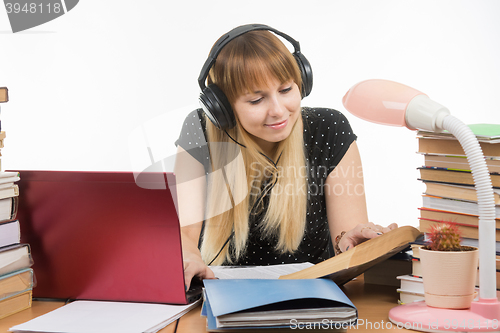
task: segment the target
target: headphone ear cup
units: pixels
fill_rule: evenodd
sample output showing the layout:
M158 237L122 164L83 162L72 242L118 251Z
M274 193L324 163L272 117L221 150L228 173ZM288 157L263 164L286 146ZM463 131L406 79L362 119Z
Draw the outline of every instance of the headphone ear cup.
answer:
M220 130L227 130L233 128L236 124L236 122L232 108L226 96L218 86L214 84L210 84L201 92L199 99L202 108L207 116L216 127Z
M301 52L293 54L296 60L300 70L301 74L302 82L302 86L301 93L303 98L309 95L312 89L313 83L313 77L312 68L309 62Z

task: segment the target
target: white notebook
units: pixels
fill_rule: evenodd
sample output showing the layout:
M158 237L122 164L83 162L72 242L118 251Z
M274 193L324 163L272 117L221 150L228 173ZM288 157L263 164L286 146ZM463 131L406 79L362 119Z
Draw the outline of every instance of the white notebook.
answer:
M92 333L96 332L119 333L151 333L156 332L174 321L189 311L198 304L200 300L187 305L175 305L144 303L120 302L88 301L75 301L55 310L24 323L8 329L14 332L19 331L65 333Z

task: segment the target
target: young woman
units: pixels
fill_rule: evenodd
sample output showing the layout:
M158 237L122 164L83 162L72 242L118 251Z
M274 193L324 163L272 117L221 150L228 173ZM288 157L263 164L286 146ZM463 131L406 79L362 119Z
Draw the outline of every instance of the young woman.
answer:
M220 38L215 44L199 79L203 91L200 98L205 108L194 111L187 117L177 144L178 148L175 171L177 177L179 206L186 286L189 287L192 277L213 278L209 265L262 265L305 262L317 263L349 249L364 241L396 228L395 224L385 227L368 222L360 157L356 143L356 137L344 115L334 109L301 107L301 100L312 89L312 72L307 61L301 53L299 44L290 37L267 26L240 26ZM295 53L291 53L275 34L282 36L294 45Z

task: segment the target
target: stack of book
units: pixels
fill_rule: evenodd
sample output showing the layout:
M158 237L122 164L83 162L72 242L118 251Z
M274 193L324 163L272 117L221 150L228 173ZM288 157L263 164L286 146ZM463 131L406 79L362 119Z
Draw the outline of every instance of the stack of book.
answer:
M479 222L477 198L472 174L464 151L457 139L449 132L437 133L420 131L417 133L418 139L418 152L424 156L424 165L419 168L421 181L425 184L425 191L423 195L423 204L420 209L419 226L421 232L426 233L432 225L445 223L456 224L463 238L462 245L478 246L478 226ZM493 185L496 208L498 218L500 214L500 125L490 124L474 124L468 126L476 136L483 152ZM419 244L412 244L412 274L397 276L401 286L398 290L400 296L399 303L407 303L424 299L424 293L422 275L420 265ZM500 276L500 219L496 218L497 259L497 282ZM426 236L418 243L422 244L426 241Z
M15 172L4 172L0 171L0 319L27 308L31 306L33 282L34 281L33 270L30 268L32 264L30 249L29 245L20 243L21 239L20 222L16 219L18 203L19 189L16 183L19 179L19 173ZM0 102L8 102L8 96L6 88L0 88ZM0 131L0 148L3 148L3 141L6 132Z
M1 114L1 107L2 103L4 103L8 102L8 89L5 87L0 87L0 116ZM3 148L4 144L4 140L6 136L4 131L1 130L1 118L0 121L0 149ZM1 151L0 154L0 170L2 170L1 165Z
M423 196L423 205L420 209L420 216L419 223L421 231L426 232L432 224L445 222L457 225L463 237L473 242L478 239L478 209L476 193L472 176L466 156L459 142L450 133L434 133L418 131L419 153L423 154L425 161L424 166L420 168L420 178L426 186ZM468 125L477 138L483 151L490 174L493 186L497 213L497 217L500 217L500 125L484 124ZM496 218L496 240L500 243L500 219Z
M381 262L364 272L364 280L365 284L370 284L392 286L398 287L400 283L398 277L401 275L410 275L412 272L412 252L405 250L398 253L388 259Z
M420 244L411 244L411 251L409 251L409 255L411 256L412 268L411 274L406 274L398 276L397 278L400 284L400 288L396 290L399 294L399 303L401 304L410 303L416 301L424 300L424 291L423 282L420 265L420 257L419 252Z

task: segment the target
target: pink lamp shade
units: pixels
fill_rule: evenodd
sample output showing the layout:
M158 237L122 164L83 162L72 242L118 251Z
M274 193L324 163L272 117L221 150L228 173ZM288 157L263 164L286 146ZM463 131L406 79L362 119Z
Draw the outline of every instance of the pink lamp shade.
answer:
M406 110L408 105L413 98L418 95L425 95L425 94L413 88L393 81L378 79L373 79L360 82L354 85L345 95L342 100L345 107L349 112L362 119L376 123L381 124L397 126L405 126L411 129L415 129L408 126L405 117Z

